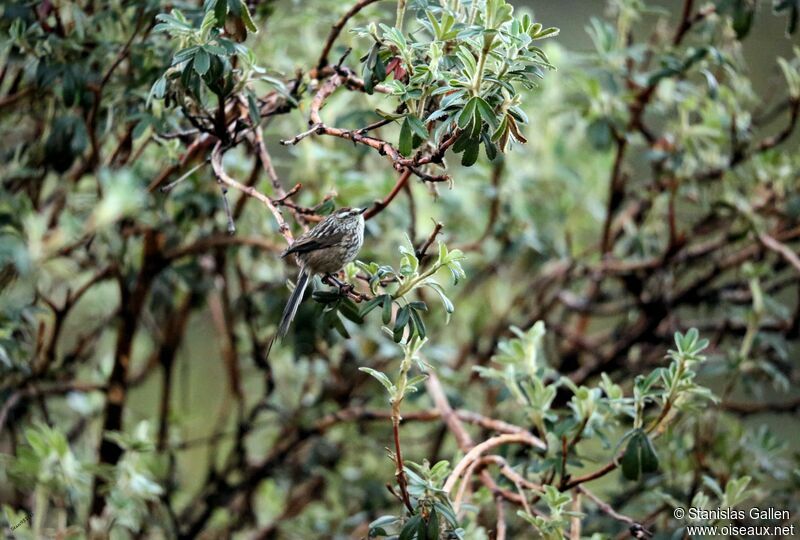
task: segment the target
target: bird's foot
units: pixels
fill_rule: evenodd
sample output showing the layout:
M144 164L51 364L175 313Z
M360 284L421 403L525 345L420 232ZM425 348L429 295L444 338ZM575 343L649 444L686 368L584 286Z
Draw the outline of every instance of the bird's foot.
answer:
M354 291L354 287L350 284L342 281L338 279L335 275L331 274L327 274L323 281L333 286L338 287L341 294L346 295Z

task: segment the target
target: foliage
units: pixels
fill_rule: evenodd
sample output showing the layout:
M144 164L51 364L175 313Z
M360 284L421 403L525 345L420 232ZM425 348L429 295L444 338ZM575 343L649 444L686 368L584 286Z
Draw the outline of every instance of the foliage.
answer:
M800 52L786 36L797 35L798 3L775 0L770 11L748 1L670 2L619 0L587 6L586 50L570 27L580 16L554 4L504 0L270 1L113 2L7 2L0 9L0 374L0 522L14 538L196 538L200 537L461 539L685 534L674 508L795 508L800 481L793 439L800 319L798 300ZM340 274L316 279L287 339L272 343L293 270L279 255L294 238L339 206L368 206L365 248Z

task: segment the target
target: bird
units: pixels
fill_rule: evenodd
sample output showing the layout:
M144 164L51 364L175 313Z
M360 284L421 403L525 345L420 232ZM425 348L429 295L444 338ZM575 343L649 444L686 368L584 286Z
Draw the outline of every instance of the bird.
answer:
M353 261L362 247L364 236L364 213L367 208L355 208L343 207L327 216L314 227L300 236L281 254L281 259L293 254L300 268L296 285L284 309L278 331L278 336L284 338L303 298L305 290L311 277L318 274L329 275L338 272L349 262Z

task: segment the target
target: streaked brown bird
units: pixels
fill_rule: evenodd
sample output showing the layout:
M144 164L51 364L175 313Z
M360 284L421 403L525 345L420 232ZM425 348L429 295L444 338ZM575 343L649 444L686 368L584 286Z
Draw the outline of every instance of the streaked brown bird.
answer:
M344 207L326 217L313 228L296 239L293 244L281 254L282 259L293 253L300 268L296 286L283 312L277 336L285 336L298 308L310 279L315 274L333 274L355 259L363 243L364 231L364 213L366 209Z

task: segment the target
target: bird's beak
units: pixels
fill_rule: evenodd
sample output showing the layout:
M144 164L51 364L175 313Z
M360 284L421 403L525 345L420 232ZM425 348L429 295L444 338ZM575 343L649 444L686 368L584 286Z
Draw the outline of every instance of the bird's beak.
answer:
M364 214L368 209L368 207L363 207L365 208L361 208L358 213L360 214Z

